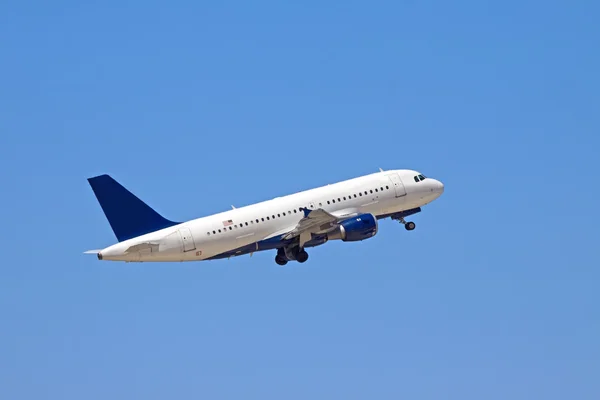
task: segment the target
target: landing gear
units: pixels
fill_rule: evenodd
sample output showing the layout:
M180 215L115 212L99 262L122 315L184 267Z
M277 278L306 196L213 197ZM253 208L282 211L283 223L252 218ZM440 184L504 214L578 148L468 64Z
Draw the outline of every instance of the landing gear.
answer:
M303 249L299 250L297 246L292 248L279 248L275 260L278 265L283 266L287 264L291 260L295 260L299 262L299 263L303 263L307 261L309 257L308 253Z
M409 231L411 231L415 229L416 228L416 224L415 223L411 221L407 222L403 217L398 217L400 218L394 218L396 219L402 224L404 225L406 230Z
M278 254L275 258L275 262L279 265L281 266L285 266L288 262L286 258L283 257Z
M304 250L302 250L296 255L296 259L299 263L303 263L307 261L309 257L308 253Z

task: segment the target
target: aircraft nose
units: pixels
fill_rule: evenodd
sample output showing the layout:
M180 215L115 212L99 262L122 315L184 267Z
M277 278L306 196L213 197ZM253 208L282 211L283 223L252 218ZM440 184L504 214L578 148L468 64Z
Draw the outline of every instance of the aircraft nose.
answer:
M435 192L441 195L444 191L444 185L441 181L437 180L433 180L434 188L433 187L434 192Z

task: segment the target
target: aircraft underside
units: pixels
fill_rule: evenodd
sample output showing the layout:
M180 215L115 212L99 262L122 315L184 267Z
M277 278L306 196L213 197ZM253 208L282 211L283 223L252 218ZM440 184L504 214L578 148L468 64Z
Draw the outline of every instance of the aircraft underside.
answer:
M278 265L285 265L290 261L296 261L300 263L305 263L308 259L308 254L305 249L318 246L326 243L329 239L326 234L313 236L311 241L307 242L301 249L297 239L291 240L282 240L282 235L266 240L254 243L225 252L209 258L206 260L212 260L221 259L245 255L268 250L277 250L277 254L275 260ZM416 228L416 224L411 221L406 221L405 218L411 215L421 212L421 207L416 208L395 213L376 216L377 220L388 218L398 221L405 226L406 230L411 231Z

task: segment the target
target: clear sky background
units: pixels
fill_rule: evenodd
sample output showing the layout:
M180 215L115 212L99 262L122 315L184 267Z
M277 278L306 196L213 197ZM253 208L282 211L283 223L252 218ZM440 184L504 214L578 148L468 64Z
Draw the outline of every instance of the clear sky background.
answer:
M596 1L315 1L287 2L103 1L8 1L0 3L0 209L2 253L0 264L0 398L5 399L475 399L600 399L600 272L599 252L600 4ZM130 264L102 262L81 252L114 244L115 238L85 178L108 172L169 219L186 220L373 172L379 169L413 168L445 182L445 194L413 218L418 228L412 233L393 221L382 221L378 236L360 243L332 243L311 250L308 263L277 267L273 252L207 263Z

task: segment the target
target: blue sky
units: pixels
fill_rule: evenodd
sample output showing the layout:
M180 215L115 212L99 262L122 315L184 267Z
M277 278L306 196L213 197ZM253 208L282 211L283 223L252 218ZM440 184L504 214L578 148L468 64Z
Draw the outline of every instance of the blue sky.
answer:
M440 399L596 399L600 397L600 305L598 249L598 159L600 108L599 3L591 1L479 1L211 2L121 2L3 2L0 6L0 206L3 257L0 266L0 399L204 398L219 399L397 398ZM391 221L383 221L377 237L360 243L332 243L312 250L307 264L277 268L271 253L207 263L130 264L102 263L81 252L113 244L115 239L85 179L108 172L169 219L185 220L376 171L380 168L415 168L446 183L446 193L414 218L418 229L410 233Z

